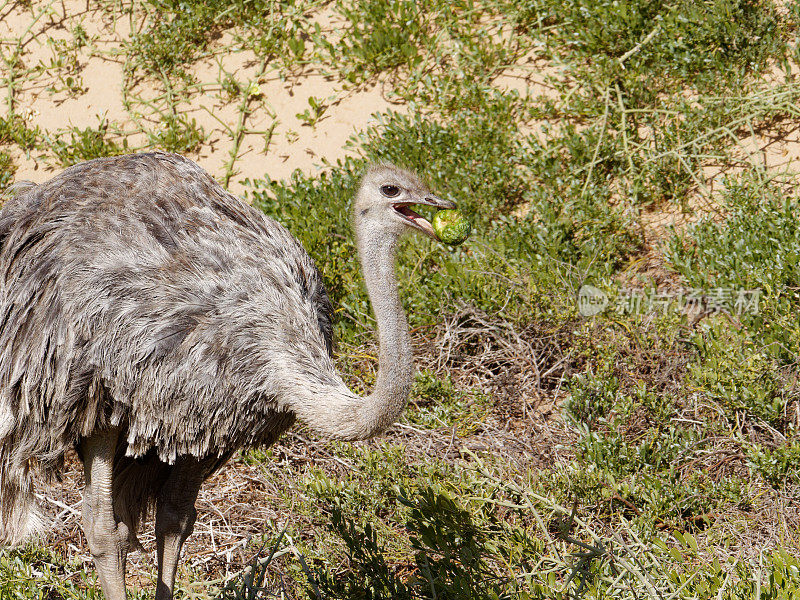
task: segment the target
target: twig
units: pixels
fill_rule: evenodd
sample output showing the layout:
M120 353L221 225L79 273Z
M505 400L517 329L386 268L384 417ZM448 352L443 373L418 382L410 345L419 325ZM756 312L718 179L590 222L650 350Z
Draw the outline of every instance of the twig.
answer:
M643 47L651 41L660 31L660 22L653 29L644 39L624 54L618 59L620 66L624 69L624 65L625 61L635 54L641 51Z

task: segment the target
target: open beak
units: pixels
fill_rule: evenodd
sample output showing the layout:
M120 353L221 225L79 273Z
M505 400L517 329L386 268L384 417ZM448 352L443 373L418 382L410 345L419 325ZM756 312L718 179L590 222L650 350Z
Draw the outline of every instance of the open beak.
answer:
M438 209L452 209L456 208L456 204L451 201L443 199L431 194L427 194L424 198L417 202L411 203L400 202L393 205L395 211L413 227L423 232L434 240L441 241L434 231L432 226L429 221L411 209L410 207L414 205L426 205L435 207Z

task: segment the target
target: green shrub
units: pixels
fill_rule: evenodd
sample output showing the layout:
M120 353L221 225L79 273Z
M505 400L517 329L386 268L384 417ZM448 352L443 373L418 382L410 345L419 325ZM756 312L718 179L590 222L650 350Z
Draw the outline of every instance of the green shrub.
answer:
M762 352L744 335L720 324L713 324L703 327L692 339L699 355L696 363L689 365L689 380L687 384L720 405L732 419L737 412L746 417L754 417L779 427L784 417L785 408L790 396L779 376L779 366L774 359Z
M124 139L122 147L112 140L108 121L101 119L99 126L95 128L89 127L82 129L73 127L60 134L52 141L51 148L62 166L69 166L82 161L102 157L119 155L127 152L127 143Z
M133 64L142 66L146 72L157 77L169 75L186 77L185 67L203 55L212 40L218 37L225 29L240 27L247 39L247 43L260 55L267 56L282 50L287 53L286 61L301 58L304 44L298 44L304 23L302 17L305 5L294 0L217 0L198 2L179 0L148 0L148 8L152 15L147 29L134 33L129 45L129 52Z
M8 153L0 151L0 194L9 185L12 183L13 178L16 168L12 158Z
M202 127L198 126L195 119L190 119L182 114L167 114L162 120L160 127L150 134L149 144L157 149L180 153L188 153L194 151L205 139L205 133Z
M781 23L773 3L760 0L717 0L699 3L692 0L567 0L528 0L517 4L519 26L533 35L541 35L562 54L591 59L587 69L606 79L617 79L625 89L635 88L652 96L674 82L684 82L715 93L723 82L740 82L744 75L764 68L770 58L783 55L784 47Z
M746 448L749 462L752 469L761 474L768 483L777 489L783 489L787 483L796 484L800 483L800 440L788 440L785 445L769 448L755 444Z
M0 117L0 145L10 144L14 144L23 150L31 150L39 141L41 136L41 132L38 126L30 128L22 117L16 114L12 114L6 117Z
M426 3L406 0L390 0L383 2L370 2L366 0L352 0L341 4L336 8L347 23L340 43L334 46L320 37L316 38L324 47L328 55L327 59L336 65L344 79L355 82L365 79L382 71L406 64L412 68L422 60L420 48L424 46L429 35L426 16L430 10Z
M720 210L725 216L724 221L710 216L689 227L684 235L674 234L669 240L664 252L669 266L681 275L690 286L708 290L719 287L742 289L761 289L765 295L786 286L797 287L800 283L800 229L796 226L800 210L797 198L793 193L786 193L777 185L764 184L755 178L725 178Z

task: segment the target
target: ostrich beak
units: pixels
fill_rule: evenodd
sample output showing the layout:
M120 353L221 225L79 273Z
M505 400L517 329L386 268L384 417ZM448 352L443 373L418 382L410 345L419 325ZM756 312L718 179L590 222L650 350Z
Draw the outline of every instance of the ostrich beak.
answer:
M456 205L453 201L443 199L429 193L425 198L428 204L432 205L439 209L456 209Z
M436 241L441 241L434 231L432 226L429 221L409 208L414 204L432 206L438 209L453 209L457 206L454 202L440 198L432 194L428 194L420 200L414 203L398 203L394 204L395 210L413 227L421 231Z

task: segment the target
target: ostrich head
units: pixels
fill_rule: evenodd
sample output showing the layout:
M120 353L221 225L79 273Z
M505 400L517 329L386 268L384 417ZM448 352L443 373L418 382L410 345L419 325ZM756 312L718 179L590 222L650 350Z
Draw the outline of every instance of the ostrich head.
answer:
M389 164L379 164L370 168L364 176L354 204L355 228L360 238L366 234L379 238L386 238L390 241L396 241L402 233L410 229L416 229L435 239L439 240L430 223L423 217L411 209L412 205L427 205L442 209L456 208L453 202L439 198L431 193L415 174Z

